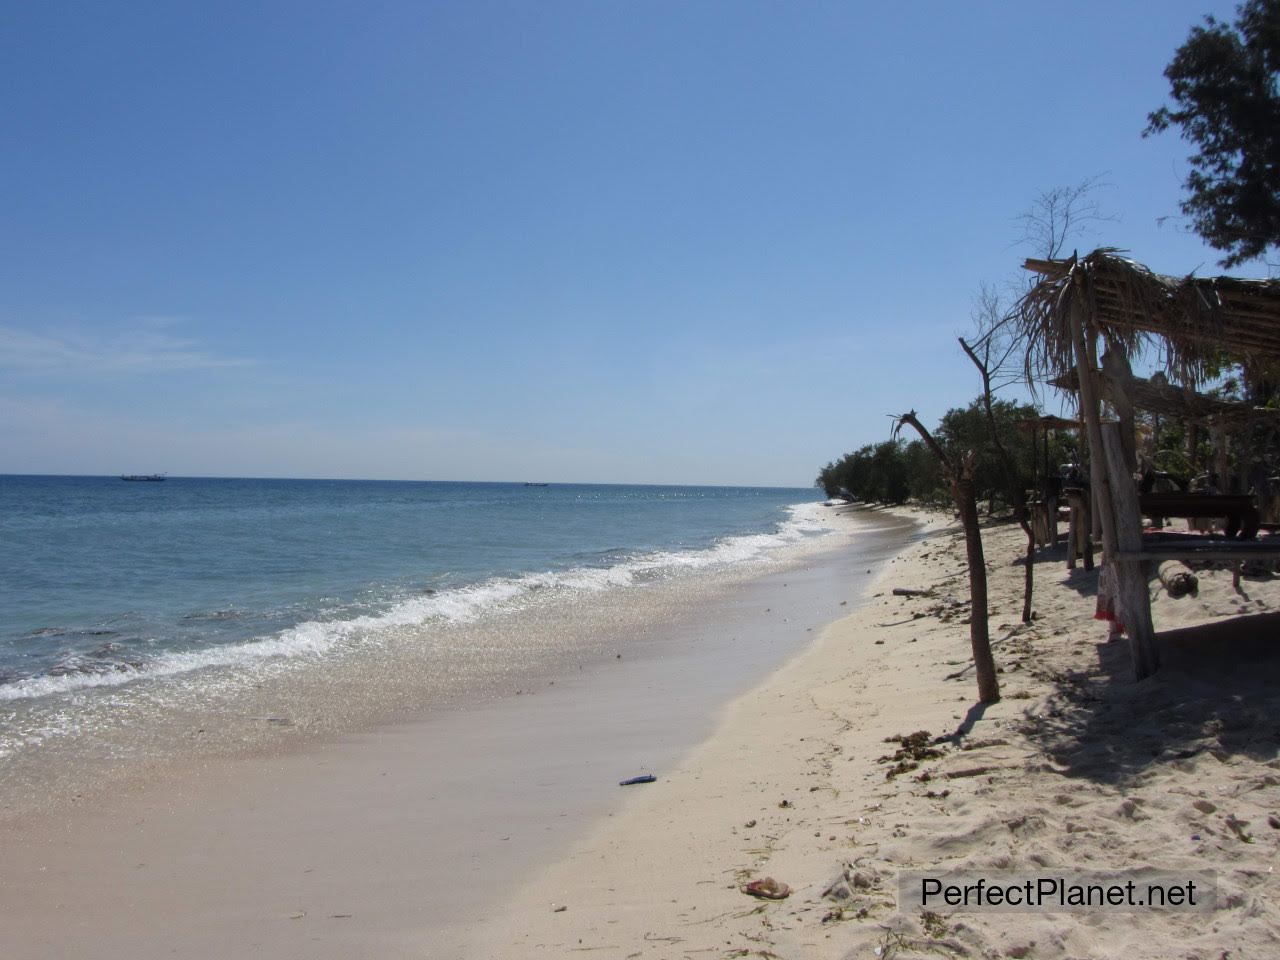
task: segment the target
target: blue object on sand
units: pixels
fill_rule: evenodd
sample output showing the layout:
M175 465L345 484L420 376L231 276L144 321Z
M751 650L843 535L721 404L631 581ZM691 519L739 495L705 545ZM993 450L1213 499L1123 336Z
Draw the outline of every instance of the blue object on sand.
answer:
M634 777L626 780L620 781L619 785L622 786L654 782L657 778L653 775L649 774Z

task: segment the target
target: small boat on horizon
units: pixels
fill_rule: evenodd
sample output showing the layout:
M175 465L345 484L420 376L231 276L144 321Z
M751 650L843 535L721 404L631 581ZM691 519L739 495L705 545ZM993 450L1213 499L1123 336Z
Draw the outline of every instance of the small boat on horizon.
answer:
M168 479L166 474L161 473L159 474L137 475L121 475L120 479L124 481L147 482L159 482Z
M524 485L526 487L548 487L550 483L544 482L525 482Z

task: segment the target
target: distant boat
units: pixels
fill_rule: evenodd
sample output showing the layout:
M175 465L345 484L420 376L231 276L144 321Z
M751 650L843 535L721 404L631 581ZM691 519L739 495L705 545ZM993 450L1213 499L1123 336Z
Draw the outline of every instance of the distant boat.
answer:
M525 482L523 486L530 487L548 487L550 483L542 482Z
M162 473L161 474L139 475L121 475L120 479L126 481L157 482L166 480L167 475Z

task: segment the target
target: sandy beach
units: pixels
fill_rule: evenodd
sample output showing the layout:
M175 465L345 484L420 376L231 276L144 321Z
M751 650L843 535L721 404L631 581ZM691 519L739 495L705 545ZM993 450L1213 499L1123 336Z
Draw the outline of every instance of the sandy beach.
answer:
M25 957L195 956L505 958L596 956L608 958L1099 957L1262 958L1280 950L1273 864L1280 835L1276 660L1267 648L1280 619L1277 583L1202 570L1198 596L1173 600L1158 592L1153 606L1167 661L1159 675L1137 684L1129 679L1127 649L1093 619L1095 573L1071 572L1050 552L1036 565L1036 620L1019 625L1022 535L1012 524L985 531L1002 702L981 709L969 663L963 542L948 515L835 507L879 534L877 559L846 551L839 563L780 574L767 609L750 590L704 611L703 628L732 623L731 635L673 678L668 664L690 623L617 672L598 671L531 697L514 697L253 760L224 758L96 799L92 809L10 818L4 824L2 956ZM1216 906L1207 913L987 913L899 911L896 874L908 867L989 872L1135 868L1216 872ZM768 877L788 888L785 900L756 900L743 889ZM929 751L900 763L898 739L921 731ZM710 681L718 672L755 686L712 714L734 687ZM656 781L620 789L618 776L651 771ZM1229 632L1196 628L1242 613ZM928 596L894 597L894 586L929 591ZM767 657L750 654L782 641Z
M963 544L948 518L930 516L927 537L888 565L863 608L826 630L809 650L725 710L714 735L659 781L636 792L623 812L594 829L487 924L473 957L720 958L990 957L1083 958L1263 958L1280 952L1280 919L1273 868L1280 834L1276 638L1280 597L1275 580L1244 580L1237 594L1226 571L1201 572L1199 596L1173 600L1160 593L1152 605L1168 662L1157 677L1131 682L1125 643L1107 643L1106 628L1092 618L1096 574L1070 573L1051 555L1037 564L1036 621L1020 626L1022 535L1014 525L988 529L984 537L992 578L992 622L1004 699L979 709L968 658ZM1148 867L1171 871L1212 870L1217 874L1217 902L1211 913L906 913L896 909L896 877L901 868L1043 871ZM936 746L939 754L889 778L895 738L917 731L956 736ZM745 884L767 876L791 887L790 897L772 903L744 895ZM1247 613L1225 633L1193 626ZM894 586L933 590L933 597L894 598Z
M148 714L111 728L98 740L8 763L1 804L0 956L123 958L236 955L399 958L466 955L504 902L593 825L617 813L630 797L616 785L623 778L651 771L661 777L713 730L717 708L757 684L855 604L872 576L918 528L911 518L854 513L832 517L838 534L744 573L682 578L609 594L610 602L554 607L494 623L487 642L545 646L548 654L517 673L489 679L478 696L411 703L434 689L407 676L425 666L411 657L400 663L401 686L388 685L395 663L377 661L356 675L352 664L259 685L248 702L208 706L201 715L175 714L161 727ZM188 744L178 757L168 746L179 740Z

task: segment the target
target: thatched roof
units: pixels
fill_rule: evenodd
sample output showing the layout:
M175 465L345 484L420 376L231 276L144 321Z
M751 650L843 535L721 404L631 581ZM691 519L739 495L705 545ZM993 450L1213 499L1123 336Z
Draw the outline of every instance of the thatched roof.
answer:
M1081 429L1079 421L1064 418L1053 415L1019 418L1014 421L1015 426L1025 432L1030 432L1035 429L1072 431Z
M1187 387L1178 387L1157 379L1146 379L1134 376L1129 382L1129 391L1134 404L1139 408L1161 415L1198 422L1203 424L1240 425L1259 418L1275 418L1280 415L1280 411L1253 406L1247 403L1213 397L1198 393ZM1049 386L1072 393L1079 393L1079 373L1073 369L1049 381Z
M1208 278L1164 276L1104 248L1082 257L1059 260L1027 260L1023 266L1042 278L1019 303L1016 322L1029 345L1026 368L1029 379L1052 379L1074 366L1071 339L1070 309L1077 302L1083 302L1085 320L1108 345L1132 356L1156 340L1163 348L1169 374L1188 385L1199 385L1225 356L1251 370L1280 368L1280 280L1250 280L1227 277Z

